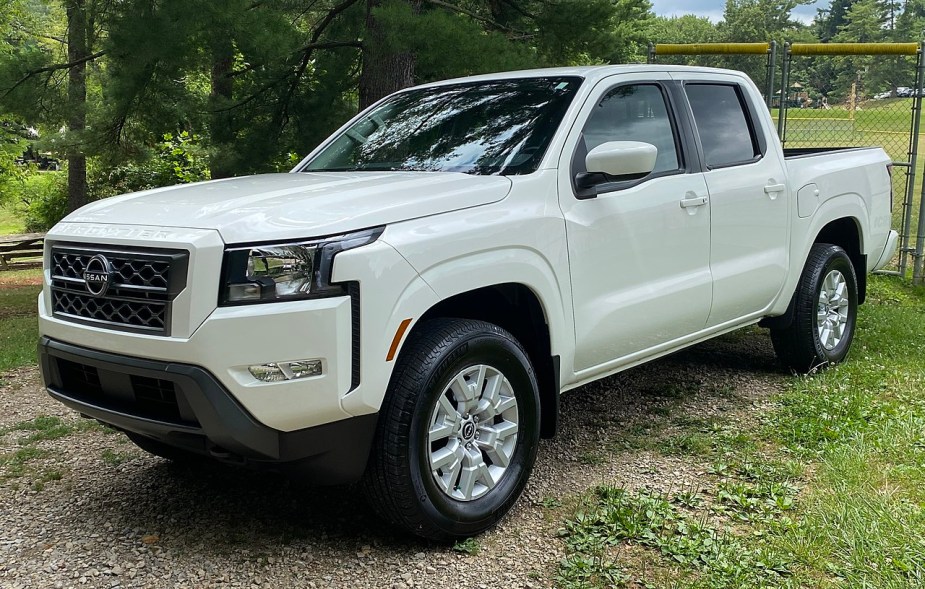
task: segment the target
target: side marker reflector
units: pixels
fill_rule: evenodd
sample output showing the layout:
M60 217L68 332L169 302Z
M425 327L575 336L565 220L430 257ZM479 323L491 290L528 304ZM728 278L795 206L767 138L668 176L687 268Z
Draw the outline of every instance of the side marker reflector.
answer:
M412 321L411 317L402 321L397 330L392 341L386 360L391 361L393 360L397 351L399 345L408 327Z

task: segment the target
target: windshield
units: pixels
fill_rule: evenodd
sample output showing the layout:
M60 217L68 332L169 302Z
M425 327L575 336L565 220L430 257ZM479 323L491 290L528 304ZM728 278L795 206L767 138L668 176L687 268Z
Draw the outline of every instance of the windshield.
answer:
M468 83L413 90L396 95L364 116L339 136L309 162L301 171L371 171L394 170L460 172L475 174L526 174L536 170L581 81L577 76L515 79Z

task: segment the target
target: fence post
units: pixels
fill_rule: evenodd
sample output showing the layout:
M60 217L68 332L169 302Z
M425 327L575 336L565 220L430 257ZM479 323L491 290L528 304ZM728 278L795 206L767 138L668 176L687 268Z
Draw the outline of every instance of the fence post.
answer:
M785 144L787 101L790 69L790 65L792 58L790 42L784 42L784 52L782 73L781 80L781 87L779 103L778 124L778 133L782 146Z
M898 268L900 276L905 276L908 263L908 256L911 251L910 247L912 212L914 205L914 185L917 168L918 142L920 129L923 85L925 81L925 42L920 42L919 47L916 75L916 91L913 103L913 119L909 147L910 165L906 170L907 180L906 193L903 197L903 225L901 229L901 237ZM917 239L916 254L912 260L915 267L915 260L921 257L921 247ZM921 238L922 232L920 228L918 234Z
M654 43L650 42L648 45L647 62L649 64L654 64L656 60L656 52Z
M766 99L769 110L772 108L773 93L777 53L777 41L771 40L768 52L768 60L766 80L767 81L766 92Z
M920 197L918 225L917 229L915 250L913 256L913 285L919 285L923 283L923 249L925 249L925 181L923 185ZM919 47L919 64L916 81L917 85L915 102L914 123L915 133L912 138L914 153L912 161L912 176L909 185L914 185L915 171L915 154L917 154L918 132L920 125L923 85L925 81L925 41ZM909 201L910 206L905 225L911 225L911 210L913 204L911 198L913 190L909 189L910 196Z

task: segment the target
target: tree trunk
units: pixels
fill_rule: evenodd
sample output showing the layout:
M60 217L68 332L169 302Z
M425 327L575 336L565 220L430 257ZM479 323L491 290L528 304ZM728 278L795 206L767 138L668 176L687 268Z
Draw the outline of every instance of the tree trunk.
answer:
M229 147L234 139L234 132L231 111L227 110L233 99L233 80L229 75L233 69L234 51L234 46L230 37L226 37L215 42L212 51L211 84L211 92L210 97L212 106L211 125L212 151L210 155L210 166L211 178L215 179L231 177L234 173L226 154L230 152Z
M69 0L67 7L68 31L68 62L76 64L69 68L67 97L68 115L67 123L69 134L67 159L68 163L68 194L67 207L68 213L88 203L87 168L86 156L82 150L81 143L86 127L86 64L85 59L89 56L87 23L86 0Z
M394 52L385 47L383 31L373 15L373 9L380 5L380 0L368 0L366 26L368 42L364 43L362 69L359 80L359 106L361 110L390 94L414 84L414 74L415 56L409 52ZM413 13L419 12L420 1L412 0Z

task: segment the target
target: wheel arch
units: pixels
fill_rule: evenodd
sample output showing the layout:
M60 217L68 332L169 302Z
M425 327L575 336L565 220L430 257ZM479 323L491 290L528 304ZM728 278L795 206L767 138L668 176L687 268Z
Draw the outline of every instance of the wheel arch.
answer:
M866 298L867 276L867 265L863 245L863 235L860 222L856 217L843 217L829 222L819 231L810 246L820 243L827 243L838 246L845 250L852 262L856 276L858 291L858 304L863 304Z
M790 294L785 312L778 316L766 317L758 324L762 327L773 328L785 328L792 324L794 315L794 298L799 279L806 264L812 248L814 244L827 243L838 246L845 250L851 260L855 272L858 291L858 305L862 304L866 300L867 280L867 268L861 220L852 215L845 215L829 221L815 232L814 237L806 244L804 253L801 258L800 273L794 273L793 282L787 290Z
M540 432L542 437L549 438L555 435L558 421L560 369L559 356L552 354L551 337L547 311L541 299L534 290L522 283L511 282L480 287L445 298L432 306L415 322L407 338L429 319L444 318L454 318L480 320L495 324L511 333L525 349L536 373L540 399Z

